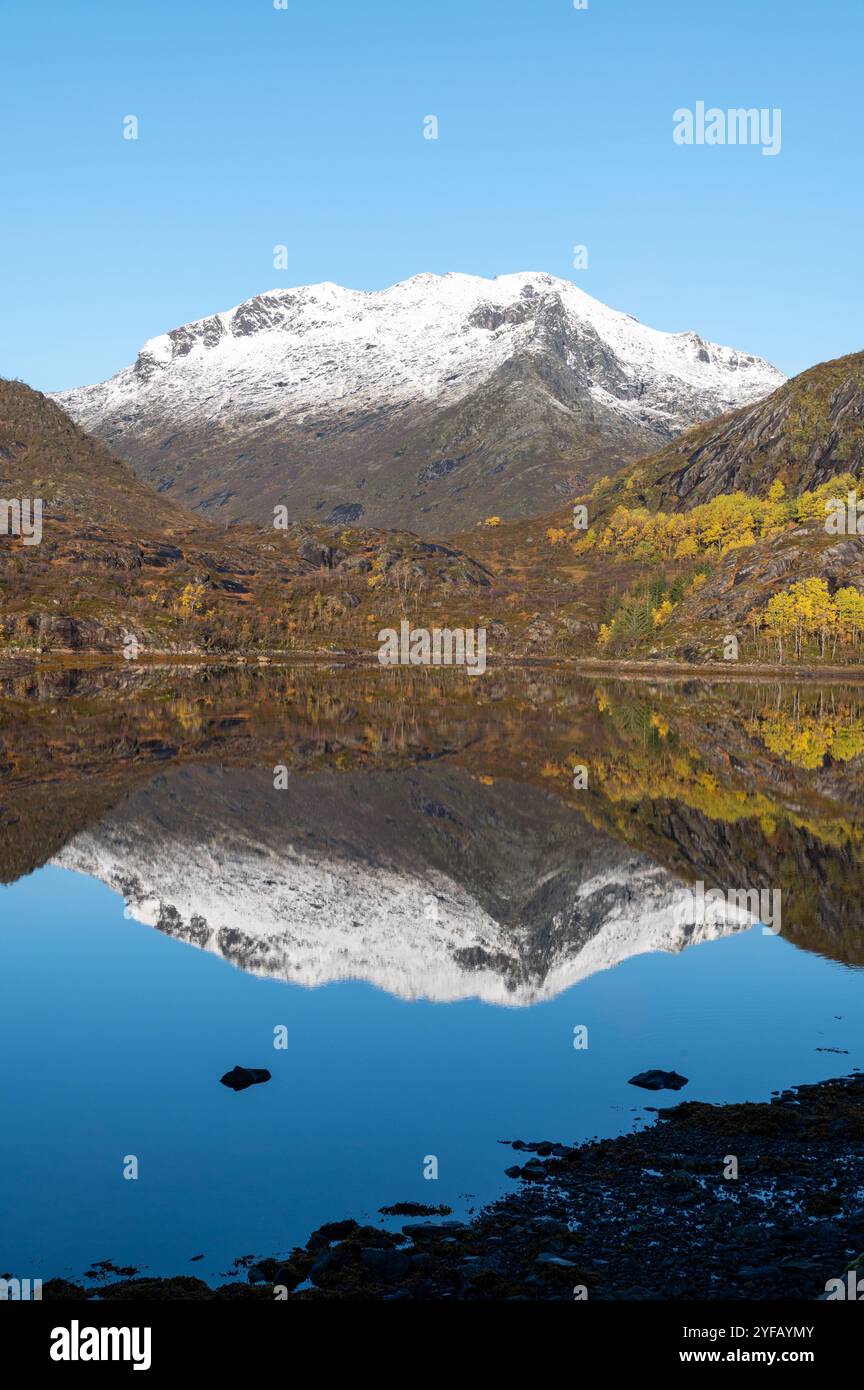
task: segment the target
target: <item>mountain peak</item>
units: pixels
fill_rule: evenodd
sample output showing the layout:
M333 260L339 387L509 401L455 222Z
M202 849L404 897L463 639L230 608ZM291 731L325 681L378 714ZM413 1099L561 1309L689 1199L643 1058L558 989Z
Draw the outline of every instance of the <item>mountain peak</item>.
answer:
M784 381L782 374L756 355L708 342L694 332L670 333L648 327L627 313L606 306L572 283L538 270L487 278L458 272L420 274L381 290L354 290L330 282L269 290L226 310L178 327L145 342L135 362L107 381L56 397L79 423L106 440L163 491L182 479L182 502L236 519L264 520L276 502L287 502L301 516L327 515L335 507L376 525L455 530L495 510L511 516L550 509L576 484L661 446L691 424L763 398Z

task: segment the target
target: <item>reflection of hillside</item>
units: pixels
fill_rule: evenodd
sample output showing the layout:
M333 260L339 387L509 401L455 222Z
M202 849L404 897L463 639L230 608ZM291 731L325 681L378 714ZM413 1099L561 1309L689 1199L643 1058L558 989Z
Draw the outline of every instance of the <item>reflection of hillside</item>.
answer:
M585 822L680 876L725 886L780 886L784 895L784 933L800 944L855 962L864 955L856 905L862 883L864 796L859 748L864 717L861 692L762 685L590 683L553 670L493 673L473 681L457 674L309 667L211 670L133 668L47 673L0 686L0 872L6 882L33 869L161 773L177 767L286 768L302 777L323 772L349 775L435 764L460 770L492 804L506 780L511 801L536 790L568 812L576 847ZM573 767L588 766L588 788L573 789Z
M614 732L614 748L606 748L591 765L602 796L590 806L592 820L649 852L678 875L723 887L745 885L781 888L783 896L784 935L801 945L855 964L864 962L864 939L859 904L864 885L864 795L857 758L864 703L859 694L747 687L721 692L695 688L685 700L667 690L636 698L619 686L598 690L598 705ZM831 743L815 769L813 727L818 724Z
M173 670L126 667L48 672L0 684L0 881L10 882L42 865L73 836L164 768L187 763L257 766L284 763L293 769L397 766L441 754L479 736L478 712L459 698L459 682L451 683L451 698L443 715L438 687L427 681L394 680L385 688L375 673L329 672L308 666L290 673L254 669Z

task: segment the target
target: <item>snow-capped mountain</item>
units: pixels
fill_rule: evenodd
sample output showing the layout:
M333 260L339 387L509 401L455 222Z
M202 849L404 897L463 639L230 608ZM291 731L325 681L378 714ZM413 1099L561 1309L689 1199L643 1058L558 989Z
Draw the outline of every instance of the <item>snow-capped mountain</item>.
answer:
M474 997L499 1005L524 1006L553 997L580 980L642 952L679 950L752 924L744 913L689 922L686 886L648 858L615 844L535 789L501 787L481 812L472 780L436 768L404 774L296 775L286 790L275 792L269 773L187 769L159 779L64 848L53 863L100 880L126 899L126 916L219 955L246 971L311 987L346 979L362 979L400 997L446 1001Z
M703 341L695 332L662 333L600 303L569 282L539 272L484 278L461 274L421 275L379 292L354 291L331 283L274 291L147 341L134 363L104 383L61 393L56 398L81 426L102 438L148 480L176 500L222 517L271 521L273 505L286 504L294 516L431 530L458 530L494 510L508 516L533 514L556 505L580 482L659 446L691 424L761 398L783 383L783 375L759 357Z

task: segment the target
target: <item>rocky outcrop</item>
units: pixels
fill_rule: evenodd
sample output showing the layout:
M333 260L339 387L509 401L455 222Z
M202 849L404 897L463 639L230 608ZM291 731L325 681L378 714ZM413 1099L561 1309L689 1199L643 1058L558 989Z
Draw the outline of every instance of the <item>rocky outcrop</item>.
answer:
M640 501L669 511L693 507L723 493L739 491L764 498L773 480L782 479L790 495L805 491L848 471L858 477L864 468L864 352L815 366L780 386L767 399L690 430L661 451L642 460L628 476L620 478L614 498L632 505Z

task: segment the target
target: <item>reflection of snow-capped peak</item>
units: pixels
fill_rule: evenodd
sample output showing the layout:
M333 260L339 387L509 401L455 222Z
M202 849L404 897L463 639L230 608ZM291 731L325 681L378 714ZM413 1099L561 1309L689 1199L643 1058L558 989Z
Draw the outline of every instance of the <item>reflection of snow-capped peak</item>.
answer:
M230 843L220 839L206 842L166 836L154 845L153 827L108 821L94 833L81 834L55 858L55 865L99 879L127 900L127 916L222 956L246 971L311 987L346 979L361 979L402 998L449 1001L472 997L494 1004L525 1005L553 997L580 980L643 952L676 951L697 941L714 939L751 923L744 913L725 926L716 914L699 927L685 925L688 891L664 870L625 850L616 866L581 881L568 907L542 924L542 951L536 948L537 927L498 922L462 886L443 873L426 870L421 875L344 858L328 860L291 845L278 852L241 834ZM574 936L573 923L591 923Z

